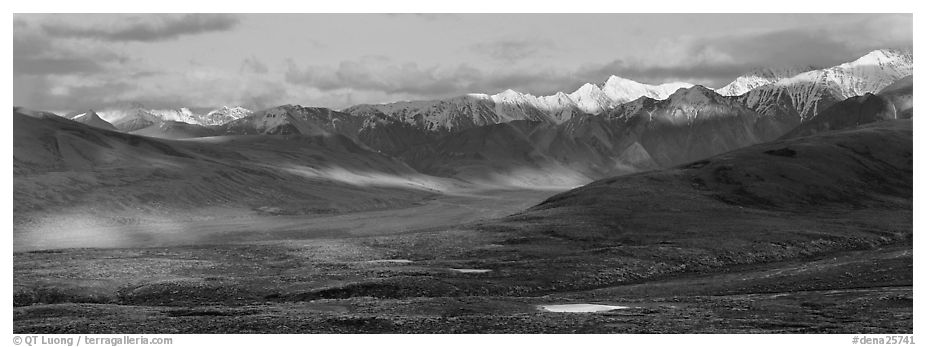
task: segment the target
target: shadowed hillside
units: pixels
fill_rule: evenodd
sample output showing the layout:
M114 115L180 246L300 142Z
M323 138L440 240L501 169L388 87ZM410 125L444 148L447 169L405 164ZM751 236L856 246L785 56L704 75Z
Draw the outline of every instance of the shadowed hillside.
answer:
M690 271L704 271L739 264L750 264L806 257L849 249L868 249L883 244L910 242L912 235L912 196L913 174L912 121L906 120L880 122L861 127L756 145L673 168L605 179L554 196L527 211L481 227L501 239L506 248L495 251L500 255L510 252L536 257L551 274L574 273L570 277L537 275L537 282L581 288L614 285ZM594 261L586 255L595 250Z
M889 207L908 204L912 185L912 122L900 120L883 122L809 137L776 141L750 147L669 169L597 181L577 189L554 196L530 211L586 206L626 204L629 196L622 194L621 188L648 181L672 181L681 184L678 194L690 194L699 200L714 200L734 205L776 209L800 209L828 205ZM679 199L673 204L686 205L688 199Z
M821 132L850 128L878 121L898 119L894 105L887 98L869 93L865 95L853 97L839 102L828 108L812 119L806 121L796 128L781 137L790 138L810 135Z
M419 174L400 162L369 150L340 135L261 137L215 137L184 141L163 140L98 129L53 115L14 109L13 119L14 131L13 152L15 233L39 232L52 241L54 235L104 230L106 226L138 225L154 221L177 223L216 218L224 214L242 216L260 214L323 214L339 211L354 211L405 206L434 194L444 183ZM97 240L102 241L139 236L130 234L100 236ZM155 229L153 234L144 236L159 239Z

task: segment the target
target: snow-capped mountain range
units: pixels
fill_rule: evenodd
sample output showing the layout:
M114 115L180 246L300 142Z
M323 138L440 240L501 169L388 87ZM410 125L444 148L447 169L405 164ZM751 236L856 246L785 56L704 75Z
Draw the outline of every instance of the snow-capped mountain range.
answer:
M682 82L650 85L614 76L599 84L586 84L571 93L561 92L539 97L509 89L496 94L469 94L445 99L357 105L338 111L327 108L284 105L253 112L238 106L199 110L191 108L149 109L137 103L71 115L67 118L93 126L153 138L176 139L217 136L264 135L285 135L282 141L299 140L304 135L319 139L334 139L349 152L371 150L399 160L420 173L441 177L454 177L470 182L498 182L521 185L576 184L614 175L683 164L755 144L774 140L801 126L815 123L842 124L815 117L832 105L850 105L855 96L878 92L891 85L882 104L907 118L912 116L912 51L878 50L847 63L823 69L804 67L754 70L717 89Z
M782 100L790 100L790 107L803 119L811 118L836 102L852 97L877 92L896 81L913 74L913 59L912 52L908 50L875 50L854 61L838 65L830 68L806 71L789 77L781 78L771 83L756 87L741 96L745 105L767 115L770 107L779 107Z
M677 82L655 85L646 84L612 75L602 84L598 85L590 83L585 84L572 93L567 94L560 92L547 96L534 96L530 94L520 93L510 89L494 95L478 94L468 94L472 97L491 100L496 104L496 109L506 115L511 115L504 110L513 106L531 106L542 111L547 115L547 119L556 123L561 123L569 119L576 110L590 114L598 114L624 103L643 97L661 100L666 98L679 89L694 86L690 83Z
M724 87L716 89L717 94L727 96L739 96L759 87L777 82L790 77L809 71L817 69L811 66L804 67L768 67L758 68L738 77L733 81Z
M651 85L611 75L603 84L586 83L571 93L559 92L546 96L536 96L509 89L494 95L476 93L445 99L351 106L340 111L363 119L376 118L376 122L361 122L373 126L385 120L406 124L426 131L453 132L476 127L520 120L536 121L561 124L581 114L600 115L639 98L665 100L679 90L694 87L692 83L678 82ZM811 118L828 106L850 97L876 92L899 79L912 74L912 50L875 50L851 62L824 69L816 69L810 66L756 69L737 78L727 85L713 91L720 95L735 98L760 115L771 116L785 114L798 116L802 119ZM255 114L250 110L240 107L222 107L212 110L199 111L184 107L173 109L148 109L137 103L125 106L103 109L96 112L99 118L126 132L135 131L154 125L172 121L208 127L216 127Z
M254 112L250 110L239 106L232 107L225 106L211 111L200 117L201 121L200 125L220 125L239 119L246 117Z
M571 94L560 92L547 96L536 96L509 89L493 95L475 93L449 99L422 101L408 101L384 104L352 106L343 110L348 113L369 114L374 110L382 117L390 117L425 129L455 131L466 128L519 120L543 121L560 124L580 113L596 115L605 113L625 103L644 97L656 100L664 100L680 89L692 88L692 83L680 82L651 85L611 75L603 84L586 83ZM810 66L756 69L737 78L729 84L713 91L723 96L739 98L741 102L761 115L772 116L784 113L796 115L802 119L811 118L827 106L850 97L878 91L896 80L912 74L912 50L875 50L851 62L824 69L816 69Z
M665 99L679 89L692 87L694 84L683 82L675 82L656 85L650 85L612 75L602 86L586 84L568 96L575 101L576 105L586 113L597 114L621 104L643 97L647 97L658 100Z
M120 130L129 132L143 129L153 125L158 125L168 122L179 122L202 126L217 126L248 116L254 112L239 106L232 107L224 106L220 108L203 112L197 112L185 107L173 109L150 109L139 103L131 103L126 105L106 108L98 111L91 110L87 112L75 114L69 118L79 121L86 119L98 124L100 120L112 125Z

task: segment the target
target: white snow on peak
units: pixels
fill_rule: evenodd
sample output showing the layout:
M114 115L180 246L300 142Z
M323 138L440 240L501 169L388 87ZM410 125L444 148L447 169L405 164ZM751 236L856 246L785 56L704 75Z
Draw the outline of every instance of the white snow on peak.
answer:
M864 67L867 66L877 66L886 67L908 65L912 65L912 51L904 50L880 49L868 53L854 61L842 64L836 67L844 69Z
M519 104L528 103L533 104L536 99L533 95L520 93L511 89L508 89L502 92L491 96L492 101L499 103Z
M562 92L557 92L556 94L548 96L543 96L536 98L541 106L548 110L561 109L571 107L576 105L575 103L569 96Z
M612 108L620 104L635 100L644 96L658 100L662 100L667 98L678 89L690 87L694 84L683 82L675 82L656 85L651 85L612 75L601 87L593 84L587 83L569 95L579 109L586 113L597 114Z
M200 113L192 110L186 107L182 107L174 109L148 109L137 103L133 103L125 106L112 107L96 112L102 120L112 123L126 120L143 118L149 120L166 122L171 121L180 122L197 125L210 126L218 125L250 115L252 111L239 106L232 107L224 106L206 113Z
M511 89L508 89L500 93L491 96L490 99L495 105L495 112L502 120L506 122L514 120L540 120L549 119L548 115L544 114L540 114L537 110L544 111L539 99L531 94L520 93Z
M165 121L171 121L182 122L192 124L198 124L195 114L186 107L182 107L178 109L154 109L148 110L148 112L159 117L160 118Z
M913 61L912 52L905 50L875 50L853 61L828 68L808 71L755 88L746 101L748 107L756 107L769 102L765 99L777 99L782 92L787 92L792 101L792 105L799 113L802 118L813 117L819 110L819 102L830 99L843 100L850 97L877 92L894 82L913 73Z
M883 84L888 80L894 80L898 77L903 77L912 73L912 52L905 50L897 50L883 49L870 52L856 60L825 69L818 69L810 66L777 68L765 68L757 69L739 77L729 84L716 90L719 94L727 96L738 96L757 88L771 84L789 85L808 84L821 82L828 83L834 83L843 98L863 94Z
M568 94L561 92L546 96L537 96L508 89L497 94L489 96L482 94L469 94L468 96L481 99L489 99L495 103L495 109L503 119L538 119L535 115L525 113L524 106L530 106L543 112L546 116L540 117L560 123L569 119L576 112L580 111L592 114L598 114L608 110L620 104L631 101L643 96L659 100L665 99L679 89L692 87L692 83L676 82L657 85L650 85L615 76L611 76L602 86L586 83L572 93Z
M232 107L225 106L211 111L200 118L200 125L219 125L242 118L249 116L253 113L251 110L238 106Z
M768 84L775 83L785 78L788 78L815 69L811 66L773 67L758 68L738 77L733 81L727 85L716 90L717 93L726 96L739 96L751 90Z
M676 91L681 88L689 88L693 84L681 82L668 83L659 85L649 85L616 76L611 76L606 82L602 90L615 104L619 104L631 101L643 96L659 100L663 100Z
M603 92L601 88L596 85L590 83L586 83L578 89L569 95L579 109L587 113L596 114L600 113L615 106L613 101Z

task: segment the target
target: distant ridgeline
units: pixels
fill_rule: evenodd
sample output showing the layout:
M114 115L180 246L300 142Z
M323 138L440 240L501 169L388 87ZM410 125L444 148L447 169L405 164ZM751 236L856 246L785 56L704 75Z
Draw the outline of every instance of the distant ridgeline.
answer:
M573 92L539 97L510 90L495 95L473 94L438 100L355 105L339 111L323 108L284 105L256 112L239 107L197 111L188 109L155 110L136 105L69 114L68 118L98 128L158 138L173 139L237 135L342 135L363 147L396 158L421 173L478 183L482 182L509 185L579 185L603 177L677 165L781 137L827 130L874 119L912 118L912 52L900 50L877 50L851 62L823 69L808 67L757 69L716 90L686 83L647 85L612 75L603 85L586 84ZM832 108L845 100L851 104ZM798 132L800 124L810 125Z

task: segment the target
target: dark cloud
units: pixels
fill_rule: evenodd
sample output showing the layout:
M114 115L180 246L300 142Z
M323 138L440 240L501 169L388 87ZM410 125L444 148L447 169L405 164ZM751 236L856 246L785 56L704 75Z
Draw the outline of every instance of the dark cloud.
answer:
M189 14L180 16L168 15L127 17L117 24L106 27L101 26L85 27L61 23L49 23L41 25L42 29L50 36L64 38L84 38L105 41L132 41L151 42L175 39L181 36L229 30L236 26L239 21L237 17L225 14Z
M36 35L14 35L13 50L13 67L14 75L86 75L106 71L106 64L123 63L129 59L123 55L103 49L78 50L69 46L57 43Z
M101 64L94 60L83 57L33 57L28 59L14 59L14 73L18 75L36 75L89 74L99 72L104 70Z
M523 40L506 40L475 44L470 47L471 50L479 54L485 55L493 59L510 63L517 62L529 57L543 54L545 51L556 48L552 40L539 40L525 39Z

